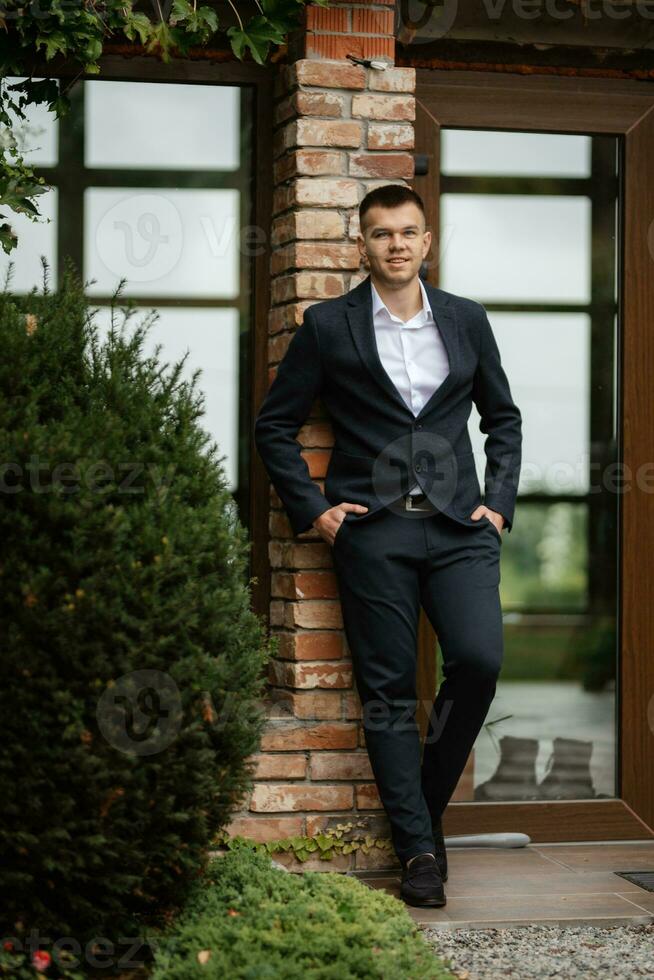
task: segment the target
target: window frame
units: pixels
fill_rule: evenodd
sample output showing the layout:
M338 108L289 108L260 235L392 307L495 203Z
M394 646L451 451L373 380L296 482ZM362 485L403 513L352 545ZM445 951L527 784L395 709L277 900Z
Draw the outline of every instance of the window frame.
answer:
M98 61L99 74L86 74L73 64L57 59L50 63L36 58L31 67L31 76L56 78L71 84L75 81L120 81L215 85L245 88L251 109L250 216L240 215L246 224L264 231L250 260L240 262L240 298L231 304L241 308L248 304L252 328L240 337L249 340L249 346L242 343L239 358L241 366L239 408L240 426L238 470L240 487L247 481L249 492L238 499L241 521L248 526L251 545L246 573L251 582L251 604L254 612L268 622L270 601L271 577L267 551L269 502L267 477L263 464L254 448L253 422L267 389L268 314L270 307L270 233L272 209L272 126L275 70L274 65L261 65L233 60L231 54L220 50L204 52L206 60L174 59L167 63L138 53L127 56L113 52L110 45ZM65 236L59 237L60 251L73 257L80 268L82 259L76 246L66 242ZM90 305L102 302L102 298L90 297ZM145 306L155 305L145 299Z

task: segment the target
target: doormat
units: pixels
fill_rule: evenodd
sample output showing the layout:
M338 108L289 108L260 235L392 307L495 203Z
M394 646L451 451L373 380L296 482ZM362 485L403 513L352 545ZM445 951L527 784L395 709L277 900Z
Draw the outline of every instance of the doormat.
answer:
M654 892L654 871L645 871L641 872L614 872L614 874L621 876L632 883L650 892Z

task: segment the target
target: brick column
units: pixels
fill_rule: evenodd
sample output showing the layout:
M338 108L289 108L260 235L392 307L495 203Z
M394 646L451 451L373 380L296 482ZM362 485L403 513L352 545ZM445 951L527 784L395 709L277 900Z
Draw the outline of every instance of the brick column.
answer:
M394 69L393 2L366 3L349 1L329 8L307 7L305 32L290 45L300 59L280 68L276 89L272 278L272 305L269 316L270 380L307 308L315 302L342 295L365 278L356 243L359 202L372 187L391 182L408 182L413 174L415 69ZM360 723L361 707L353 683L351 659L344 634L330 548L314 529L295 538L280 501L271 488L269 553L272 573L271 629L279 640L279 655L270 666L271 713L256 764L256 783L245 808L227 831L262 841L297 835L311 835L336 824L358 819L361 827L351 836L389 837L389 828L372 776ZM333 442L332 431L318 399L298 436L311 476L322 489ZM374 848L366 855L358 851L333 861L312 860L298 866L330 870L396 864L395 854ZM385 59L389 66L384 72L356 65L344 58L348 54ZM277 858L293 864L286 854Z

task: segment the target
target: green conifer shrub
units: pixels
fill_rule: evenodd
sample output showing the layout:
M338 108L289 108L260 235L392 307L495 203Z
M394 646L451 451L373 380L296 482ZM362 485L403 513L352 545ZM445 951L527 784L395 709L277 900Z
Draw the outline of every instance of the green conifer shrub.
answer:
M18 298L5 289L0 298L0 630L2 677L0 688L0 903L3 935L21 936L33 928L52 938L133 935L143 917L180 907L191 884L204 872L208 841L225 825L253 782L247 757L257 749L264 723L264 669L273 643L250 607L246 532L236 519L218 448L202 428L203 396L181 377L183 361L171 366L143 353L143 341L157 314L131 331L121 329L136 311L116 305L123 282L113 296L111 332L103 340L72 262L67 261L60 290L50 292L45 259L43 289Z

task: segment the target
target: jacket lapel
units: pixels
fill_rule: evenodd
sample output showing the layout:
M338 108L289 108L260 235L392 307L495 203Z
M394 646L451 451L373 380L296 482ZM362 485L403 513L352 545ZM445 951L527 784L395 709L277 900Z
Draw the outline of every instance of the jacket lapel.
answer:
M362 283L349 293L347 303L347 317L353 341L363 362L381 388L405 413L414 419L414 414L402 397L383 366L377 349L372 312L372 294L370 286L370 275ZM438 289L425 282L424 284L437 327L447 350L450 370L443 382L432 394L419 413L417 418L421 418L436 405L454 384L457 369L459 348L456 315L448 305L449 300L447 296L443 297Z

